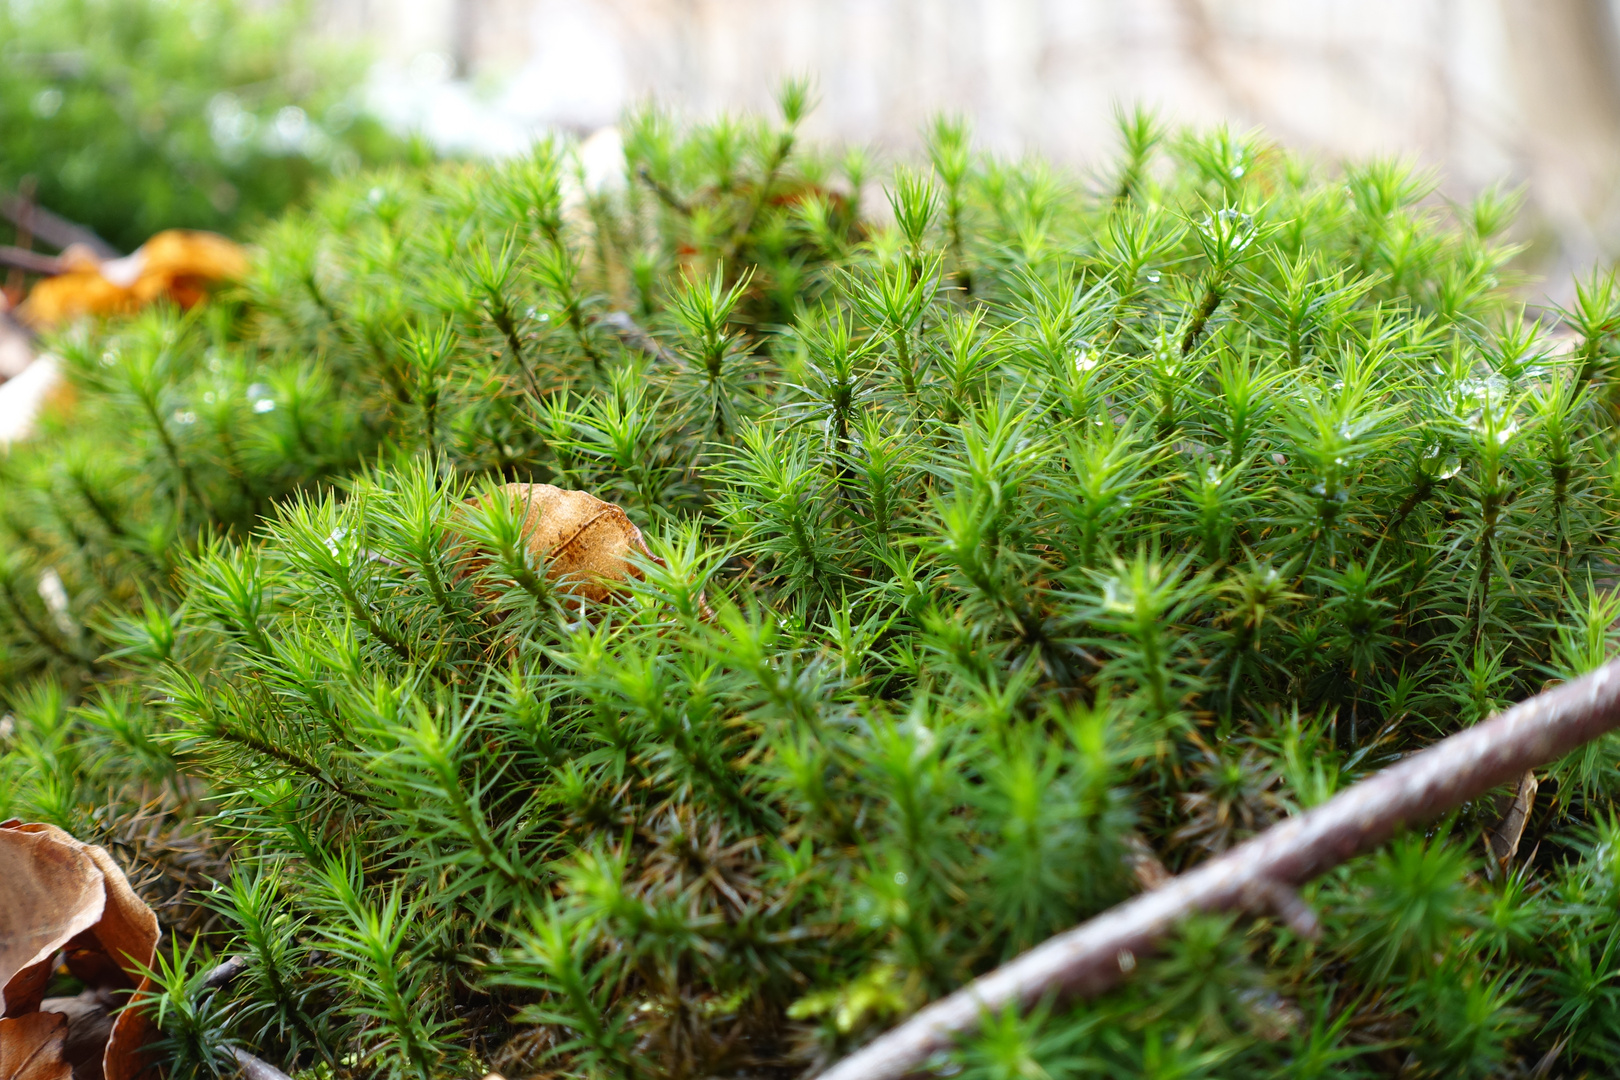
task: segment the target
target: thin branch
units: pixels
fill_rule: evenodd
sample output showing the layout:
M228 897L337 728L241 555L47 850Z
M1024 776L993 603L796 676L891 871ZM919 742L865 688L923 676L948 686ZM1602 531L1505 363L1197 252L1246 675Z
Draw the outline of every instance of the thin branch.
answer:
M795 132L790 128L779 135L778 142L757 189L748 203L746 212L738 222L725 246L725 262L732 262L742 242L751 230L760 211L768 200L771 188L779 177L781 169L791 154L795 140Z
M9 245L0 245L0 266L6 267L44 276L54 276L63 272L63 266L60 258Z
M221 723L216 723L213 730L208 733L212 737L239 745L277 761L325 786L338 796L365 806L372 806L371 799L357 792L350 791L333 779L317 764L254 735L233 730Z
M653 175L649 168L643 164L637 171L637 177L650 188L664 205L686 217L690 217L693 212L692 207L680 198L674 191Z
M219 989L228 985L248 967L248 961L246 957L238 955L229 958L216 966L205 975L203 982L204 988Z
M33 237L62 250L75 243L87 247L99 260L117 259L121 253L88 228L66 219L19 195L0 192L0 215L17 225L25 221Z
M624 311L615 311L594 320L612 329L626 347L636 350L661 363L676 368L686 367L683 359L668 349Z
M15 237L15 249L26 255L32 253L33 241L32 224L34 200L37 189L37 178L31 175L23 177L19 185L19 194L22 204L19 215L14 219ZM8 297L14 298L21 293L27 267L14 265L9 268L5 289Z
M1620 661L1614 661L1589 675L1525 701L1475 727L1452 736L1348 788L1323 805L1274 826L1231 851L1042 944L930 1006L822 1074L819 1080L898 1080L918 1073L988 1016L1012 1006L1027 1010L1051 995L1070 998L1094 995L1111 988L1185 918L1198 911L1268 908L1305 936L1314 936L1315 919L1293 888L1385 842L1403 827L1433 819L1583 745L1620 726Z
M288 1074L238 1047L232 1047L231 1051L240 1068L241 1076L246 1080L291 1080Z

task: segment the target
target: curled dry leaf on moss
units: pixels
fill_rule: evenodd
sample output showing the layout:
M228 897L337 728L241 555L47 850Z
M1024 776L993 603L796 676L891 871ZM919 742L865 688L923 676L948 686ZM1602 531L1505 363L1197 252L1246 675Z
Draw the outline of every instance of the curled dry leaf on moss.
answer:
M589 605L601 604L623 593L625 584L644 578L638 562L662 563L648 548L642 533L622 507L584 491L563 489L550 484L510 483L470 499L471 508L486 507L491 500L500 499L522 515L521 534L529 557L548 582L584 613ZM464 564L473 571L487 564L487 560L474 555ZM697 600L704 615L713 615L701 594Z
M582 601L601 603L611 595L615 585L640 576L631 557L651 558L641 532L620 506L604 501L587 492L563 489L547 484L510 483L472 501L474 506L491 497L503 499L522 512L521 533L529 554L537 566L543 567L545 576L559 588Z
M132 990L136 995L151 985L144 973L152 965L159 936L158 920L105 849L81 842L53 825L0 822L0 1013L0 1047L14 1068L42 1069L41 1062L58 1058L77 1075L130 1080L143 1074L149 1063L142 1049L155 1033L145 1012L138 1008L111 1014ZM46 998L47 985L59 968L85 988L76 998Z

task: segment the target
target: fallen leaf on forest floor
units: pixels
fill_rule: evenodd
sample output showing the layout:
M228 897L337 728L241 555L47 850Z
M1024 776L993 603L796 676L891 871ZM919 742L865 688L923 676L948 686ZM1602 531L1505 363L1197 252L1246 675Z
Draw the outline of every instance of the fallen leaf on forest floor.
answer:
M132 890L123 872L104 849L81 842L53 825L0 822L0 1013L5 1019L4 1060L33 1071L17 1074L31 1080L57 1080L66 1073L36 1071L55 1068L51 1061L73 1061L76 1080L130 1080L143 1072L148 1063L142 1051L153 1031L143 1011L125 1010L107 1025L113 993L146 988L141 971L152 964L160 930L154 913ZM86 993L71 999L43 998L58 954L67 970L88 988ZM61 1022L36 1020L35 1016L58 1016ZM0 1080L12 1080L12 1075L0 1068Z
M545 568L545 578L579 599L595 603L605 601L619 584L643 576L633 561L634 555L651 557L639 529L619 506L602 500L586 492L559 488L548 484L511 483L496 490L524 510L523 534L536 564Z
M1516 855L1525 828L1533 808L1539 784L1533 771L1525 771L1512 797L1502 796L1497 799L1497 811L1501 816L1499 821L1487 834L1488 847L1498 863L1504 865Z
M218 234L189 230L168 230L156 234L129 256L102 261L83 248L69 248L61 258L64 272L38 281L17 311L19 319L37 328L51 327L84 315L100 316L131 312L164 297L186 308L202 300L211 284L243 277L248 269L247 255L240 246Z
M662 566L664 561L651 554L641 532L622 508L585 492L543 484L510 483L495 489L496 496L507 498L523 513L522 534L535 568L542 568L545 580L568 597L582 613L587 604L601 604L621 591L626 582L641 580L644 576L637 557ZM474 572L489 564L486 556L479 554L466 559L463 572ZM696 598L697 613L707 621L715 616L701 591ZM490 594L484 586L475 586L475 592L486 600ZM471 507L480 507L483 496L470 500Z
M70 1080L72 1068L64 1056L64 1045L67 1029L67 1017L53 1013L32 1013L21 1017L0 1020L0 1080Z

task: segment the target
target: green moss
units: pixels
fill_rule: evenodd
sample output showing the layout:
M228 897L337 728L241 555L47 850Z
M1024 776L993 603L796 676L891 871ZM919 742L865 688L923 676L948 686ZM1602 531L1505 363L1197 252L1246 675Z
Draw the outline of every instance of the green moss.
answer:
M166 312L61 338L78 405L0 467L3 514L7 809L108 843L139 868L182 950L163 977L176 1070L205 1073L226 1036L281 1064L344 1075L793 1076L832 1059L923 1003L1137 890L1142 845L1180 870L1413 750L1611 655L1616 497L1609 367L1620 310L1607 279L1583 288L1573 351L1504 292L1501 196L1452 213L1406 165L1380 161L1329 177L1250 135L1164 135L1148 116L1128 119L1124 159L1097 185L972 153L960 124L932 127L934 175L901 171L889 190L894 226L861 225L863 160L838 170L798 143L793 93L781 125L731 119L686 129L655 113L630 121L626 187L575 194L559 146L502 166L447 165L341 183L262 233L257 275L238 298L184 318ZM1492 805L1467 806L1431 837L1408 837L1307 889L1326 927L1314 946L1263 918L1199 918L1119 991L1082 1006L995 1018L960 1051L964 1077L1498 1075L1558 1050L1574 1069L1601 1069L1615 1049L1614 744L1608 739L1549 770L1510 874L1485 862ZM509 549L517 523L468 497L511 480L582 488L626 507L660 559L626 596L581 615ZM251 956L250 974L206 1003L195 972L227 950ZM197 892L184 859L206 859L220 886ZM40 599L45 571L65 583L66 609ZM662 342L619 334L627 310Z

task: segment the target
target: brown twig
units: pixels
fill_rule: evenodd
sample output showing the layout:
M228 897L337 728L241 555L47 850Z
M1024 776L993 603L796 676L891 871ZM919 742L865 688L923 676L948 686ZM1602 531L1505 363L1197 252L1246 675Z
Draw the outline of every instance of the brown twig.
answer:
M14 220L15 232L15 248L24 253L31 253L33 245L32 223L37 182L33 175L24 176L19 185L20 212ZM11 265L4 289L8 299L14 302L22 293L27 266Z
M649 168L643 164L637 171L637 177L653 191L660 201L683 216L690 217L693 212L692 207L679 197L674 191L653 175Z
M43 276L54 276L63 272L61 258L14 246L0 245L0 265L11 269Z
M1321 806L1277 824L1233 850L1044 943L937 1002L828 1070L819 1080L898 1080L926 1068L932 1058L978 1027L983 1017L1013 1006L1026 1010L1052 995L1071 998L1097 994L1113 986L1187 916L1197 911L1267 908L1303 936L1315 935L1315 918L1293 888L1384 842L1405 826L1436 818L1620 726L1620 660L1579 679L1527 700L1473 728L1454 735L1354 785Z
M216 966L205 975L203 982L204 987L212 989L219 989L228 985L248 967L248 958L241 956L232 956Z
M0 214L17 226L26 223L33 238L59 249L64 249L74 244L83 245L100 260L118 258L121 253L88 228L68 220L19 195L0 193Z
M597 321L613 330L624 345L666 365L678 368L685 368L685 362L661 343L626 312L617 310L601 317Z
M251 1054L236 1047L232 1047L231 1051L240 1068L241 1076L246 1080L291 1080L288 1074Z

